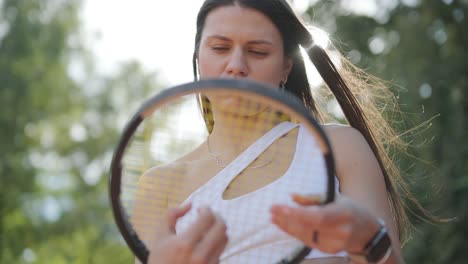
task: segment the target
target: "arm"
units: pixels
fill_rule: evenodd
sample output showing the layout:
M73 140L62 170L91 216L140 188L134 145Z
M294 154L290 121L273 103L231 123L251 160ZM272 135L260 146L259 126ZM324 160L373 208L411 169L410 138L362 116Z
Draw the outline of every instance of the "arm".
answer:
M393 249L389 258L385 263L390 264L404 263L402 257L394 220L391 214L386 192L383 175L376 159L366 141L360 133L353 128L341 126L327 127L327 132L331 140L336 162L336 171L339 179L342 196L333 203L325 206L310 206L306 208L295 208L275 205L272 209L272 221L285 231L302 240L311 247L330 253L336 253L340 251L357 252L362 252L364 246L375 234L379 229L380 225L377 219L380 218L384 220L389 231ZM314 242L314 230L317 231Z
M155 168L152 168L144 173L139 179L134 199L134 204L130 218L131 223L135 230L138 236L148 248L152 248L154 245L154 241L158 241L160 239L161 233L165 228L166 222L164 217L168 207L168 199L167 194L161 186L161 181L164 180L157 176L161 171ZM141 264L141 262L135 257L135 264Z
M188 230L181 233L176 233L176 224L178 220L191 210L191 204L185 204L177 208L169 208L169 200L177 200L172 193L177 193L176 190L169 190L163 186L171 185L171 181L182 182L176 177L180 176L180 168L176 172L167 168L159 168L150 170L143 175L138 184L138 189L133 210L132 218L132 222L139 236L145 243L150 253L148 259L149 264L159 263L164 264L179 264L218 263L221 255L227 243L226 227L224 222L219 216L215 214L208 208L198 208L198 216ZM141 263L136 258L135 263Z
M165 229L165 217L168 206L168 199L167 190L161 187L168 185L167 184L161 174L168 175L169 172L154 168L144 173L140 178L138 182L134 198L134 203L130 219L131 223L140 239L150 247L153 241L157 241L159 232Z
M333 126L328 129L328 133L330 133L332 144L337 161L337 175L340 181L341 192L352 200L364 210L368 212L367 218L370 220L374 218L373 224L366 223L374 228L369 230L365 236L363 231L362 236L357 238L362 243L352 243L347 251L352 252L361 252L363 247L371 238L381 226L374 220L378 218L383 219L388 230L392 243L392 253L389 259L385 263L391 264L396 263L404 263L401 252L401 248L398 236L398 232L394 218L391 212L383 175L376 158L367 142L360 132L353 128L341 126ZM360 213L364 216L364 212Z

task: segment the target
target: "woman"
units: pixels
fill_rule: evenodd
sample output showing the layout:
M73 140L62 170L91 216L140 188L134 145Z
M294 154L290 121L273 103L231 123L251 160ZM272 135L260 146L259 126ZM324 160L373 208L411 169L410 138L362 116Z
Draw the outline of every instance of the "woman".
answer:
M404 237L407 219L398 195L395 191L396 187L405 189L395 166L385 151L384 145L396 142L384 142L385 137L395 139L391 129L368 100L366 107L359 102L324 51L313 43L312 37L285 0L206 0L198 15L193 62L195 78L246 78L278 87L299 97L318 119L322 118L312 97L302 57L299 48L304 48L342 107L350 126L332 125L322 125L330 139L336 161L336 175L339 182L340 195L336 202L322 207L314 206L314 202L294 197L299 204L311 206L301 208L279 204L271 206L271 221L284 231L301 240L311 247L320 250L320 254L310 256L302 263L371 263L404 263L400 248L400 242ZM160 230L157 241L151 246L150 263L218 263L228 243L225 221L209 208L198 208L190 227L176 234L176 224L192 211L189 202L180 207L169 210L166 223ZM199 168L209 169L213 173L204 173L213 176L239 153L236 144L222 144L221 131L229 131L229 125L218 119L214 125L209 112L216 108L216 99L204 97L201 101L205 113L207 126L211 134L207 142L188 156L211 156L205 163L183 168L196 176ZM176 207L209 179L202 179L196 184L185 189L169 206ZM353 88L366 86L357 79L349 79L348 83L353 84ZM227 191L223 195L234 197L239 196L234 187L232 192ZM292 131L285 139L285 145L296 137ZM215 153L224 153L221 158ZM267 183L273 179L264 179Z

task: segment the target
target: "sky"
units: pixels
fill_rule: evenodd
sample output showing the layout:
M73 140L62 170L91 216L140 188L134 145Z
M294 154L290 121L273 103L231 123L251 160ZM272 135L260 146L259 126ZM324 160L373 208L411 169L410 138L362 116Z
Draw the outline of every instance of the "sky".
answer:
M161 77L163 82L173 85L193 81L191 62L193 41L195 33L195 25L196 15L201 5L204 0L177 0L173 1L151 0L85 0L81 15L84 26L86 40L95 55L98 69L105 73L112 73L121 62L132 60L137 60L143 65L144 69L151 72L156 71ZM295 7L300 12L306 8L309 2L316 2L313 0L294 0Z

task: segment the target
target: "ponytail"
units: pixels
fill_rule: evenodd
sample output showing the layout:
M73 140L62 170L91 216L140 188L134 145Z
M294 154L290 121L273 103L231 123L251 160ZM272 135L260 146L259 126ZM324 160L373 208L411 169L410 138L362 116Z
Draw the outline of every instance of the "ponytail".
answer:
M319 73L333 94L340 106L350 126L358 130L364 136L375 156L379 164L383 174L386 188L390 204L399 232L399 238L406 237L407 227L409 221L404 209L402 202L395 189L396 182L404 191L407 195L411 195L402 178L398 169L387 152L384 143L384 136L389 136L393 138L397 138L396 134L375 108L371 116L379 114L380 120L373 121L379 121L377 125L381 127L382 123L388 128L384 131L385 135L378 135L375 130L377 126L372 127L372 123L353 92L349 87L325 51L317 45L314 45L306 51L308 55Z

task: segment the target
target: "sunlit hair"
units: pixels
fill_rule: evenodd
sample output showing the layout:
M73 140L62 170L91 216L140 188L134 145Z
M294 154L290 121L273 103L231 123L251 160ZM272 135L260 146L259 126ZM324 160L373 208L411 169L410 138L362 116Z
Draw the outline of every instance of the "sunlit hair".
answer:
M311 90L304 63L304 58L301 54L300 47L304 49L341 107L349 125L360 131L367 141L378 161L384 176L390 206L397 224L400 240L405 241L408 235L409 223L402 198L398 195L397 190L403 194L417 206L424 211L418 202L409 191L392 156L404 151L405 145L396 132L383 116L384 108L398 108L396 99L384 83L377 79L368 75L344 58L340 69L336 67L324 49L314 43L313 37L302 21L295 13L286 0L206 0L201 7L197 19L197 30L195 38L195 50L193 56L193 69L195 80L199 80L198 71L197 55L207 15L214 9L222 6L235 5L256 10L267 16L278 29L281 34L284 44L284 55L293 60L293 65L284 89L297 96L319 121L323 122L328 119L324 111L320 111L312 95ZM210 133L214 123L210 115L211 108L209 100L201 96L200 102L208 130Z

